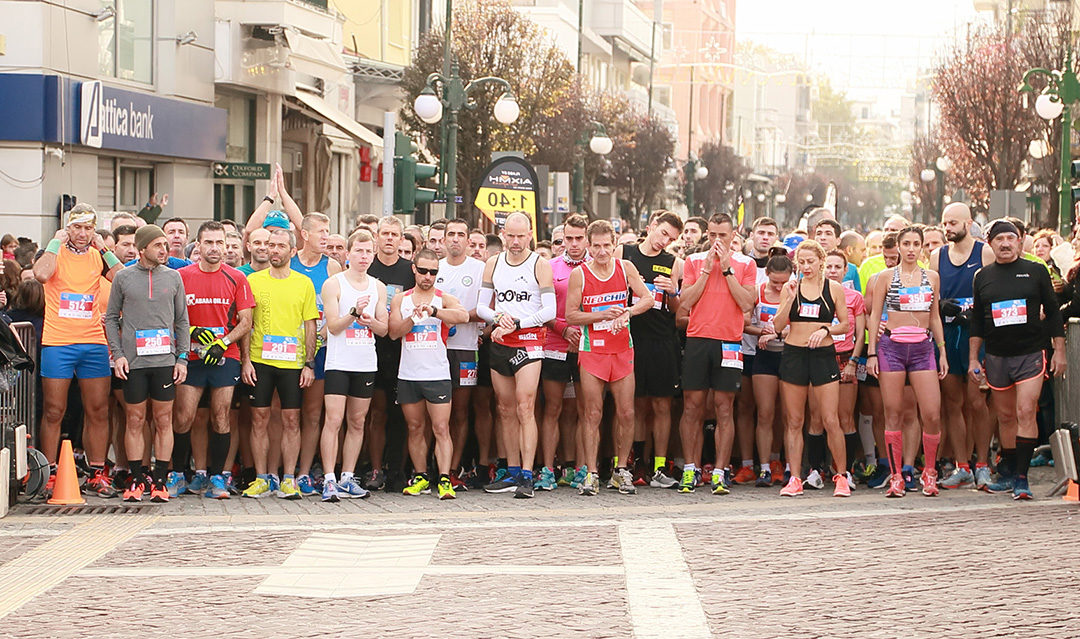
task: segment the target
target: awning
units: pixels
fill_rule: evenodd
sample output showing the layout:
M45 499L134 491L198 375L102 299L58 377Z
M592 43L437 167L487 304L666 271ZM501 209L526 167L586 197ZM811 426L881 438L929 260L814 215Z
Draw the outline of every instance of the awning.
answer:
M383 149L383 141L381 137L343 112L332 106L322 98L314 94L298 90L295 98L299 103L299 109L307 115L312 118L335 127L346 133L359 142L375 148Z
M291 52L289 59L291 66L298 71L317 77L326 77L329 70L341 73L347 73L348 69L341 53L330 41L310 37L302 34L292 29L286 28L283 34Z

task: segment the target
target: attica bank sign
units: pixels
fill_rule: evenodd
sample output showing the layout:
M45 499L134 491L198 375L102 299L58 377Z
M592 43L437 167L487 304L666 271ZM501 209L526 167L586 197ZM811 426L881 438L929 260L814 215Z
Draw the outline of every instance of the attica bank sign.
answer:
M52 75L0 74L0 140L38 141L49 143L79 144L95 148L220 162L225 157L227 112L223 109L112 87L99 81L78 82Z

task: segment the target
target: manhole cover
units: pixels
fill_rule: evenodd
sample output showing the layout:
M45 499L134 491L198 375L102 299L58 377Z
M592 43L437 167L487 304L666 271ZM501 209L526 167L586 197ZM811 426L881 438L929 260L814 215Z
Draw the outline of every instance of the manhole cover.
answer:
M33 515L87 515L110 514L140 514L147 510L151 507L141 506L119 505L85 505L67 506L38 505L18 509L22 513Z

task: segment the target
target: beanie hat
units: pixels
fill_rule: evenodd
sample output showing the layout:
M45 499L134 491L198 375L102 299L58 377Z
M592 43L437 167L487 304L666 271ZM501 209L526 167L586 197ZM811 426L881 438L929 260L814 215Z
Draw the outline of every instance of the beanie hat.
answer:
M135 234L135 247L140 251L146 248L152 242L158 238L165 237L164 231L156 225L152 224L148 224L139 228Z

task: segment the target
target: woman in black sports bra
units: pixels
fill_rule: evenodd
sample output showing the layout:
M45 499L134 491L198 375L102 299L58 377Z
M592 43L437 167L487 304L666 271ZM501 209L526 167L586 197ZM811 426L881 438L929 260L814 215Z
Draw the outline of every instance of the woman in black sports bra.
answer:
M846 335L849 319L842 284L824 278L825 252L817 242L807 239L794 251L799 278L784 285L774 324L777 334L790 325L780 365L780 385L785 427L785 450L792 477L781 491L782 496L802 495L801 463L803 451L803 429L805 408L808 396L816 409L826 432L832 459L843 464L846 458L844 438L839 423L838 411L840 375L832 335ZM850 488L845 473L837 472L833 477L835 485L834 496L850 496Z

